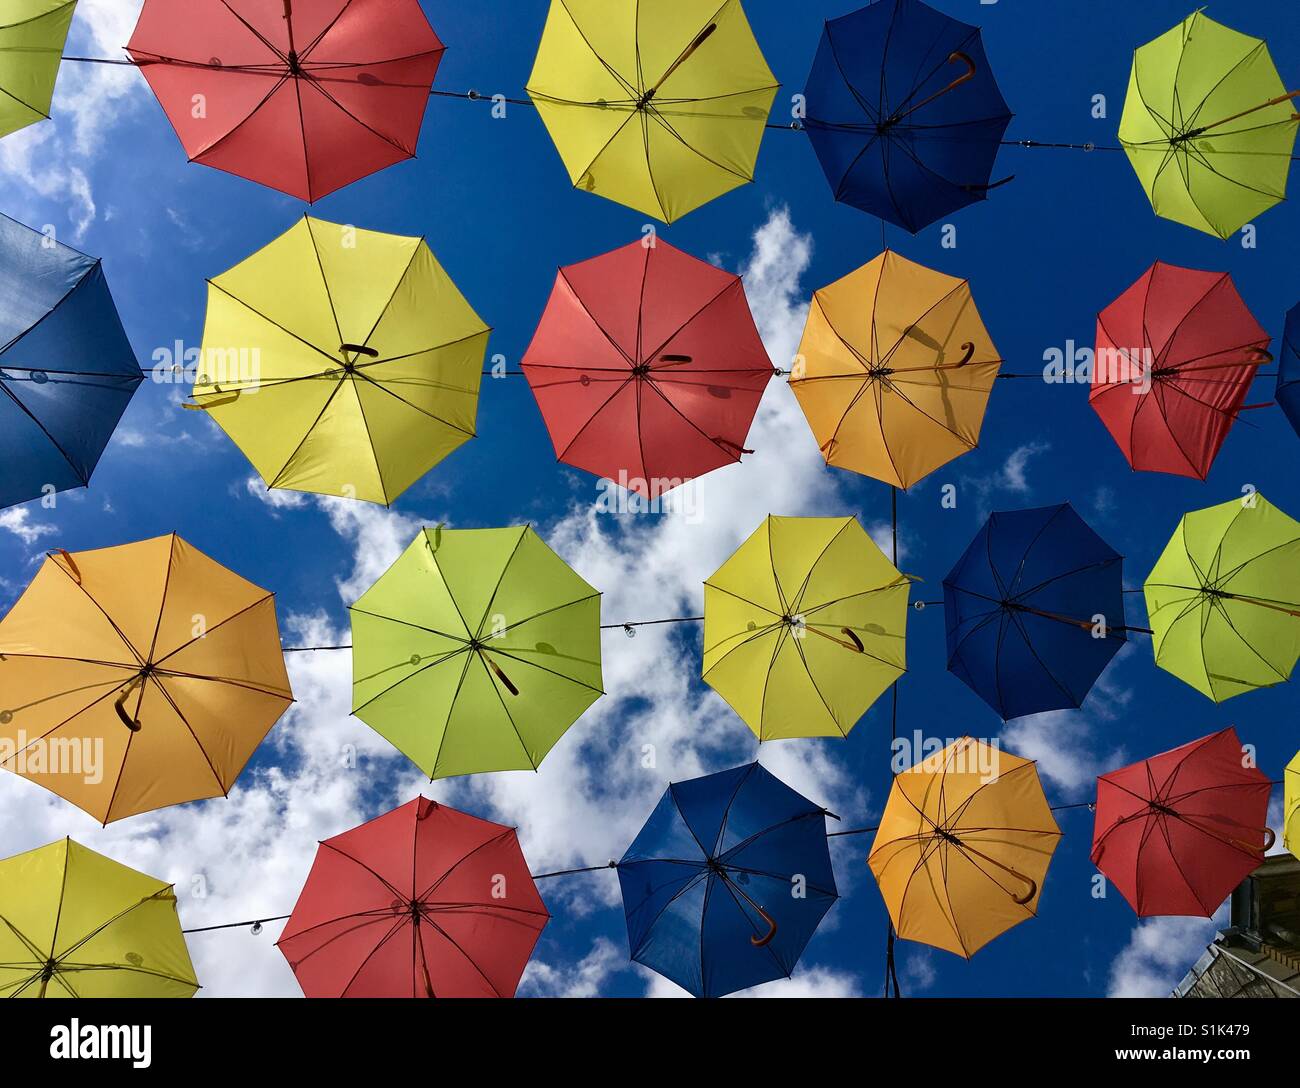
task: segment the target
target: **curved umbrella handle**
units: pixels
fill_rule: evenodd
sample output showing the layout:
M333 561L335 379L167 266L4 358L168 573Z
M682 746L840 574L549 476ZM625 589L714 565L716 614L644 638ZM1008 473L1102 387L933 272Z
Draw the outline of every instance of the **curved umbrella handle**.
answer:
M778 926L775 920L760 906L754 904L755 908L762 919L769 927L768 932L762 936L751 935L750 940L752 946L756 948L764 948L771 944L777 934Z
M974 78L978 70L975 61L966 53L959 51L954 51L947 58L948 63L963 63L966 67L966 71L952 81L946 86L892 119L896 123L933 102Z
M1019 878L1027 882L1029 889L1028 893L1024 897L1012 896L1014 902L1018 905L1025 905L1032 901L1038 893L1038 885L1035 880L1022 874L1016 873Z
M119 696L114 705L114 709L123 724L133 733L139 733L142 727L140 723L129 716L125 709L125 702L129 698L133 685L131 685Z
M349 354L363 355L369 358L379 358L379 352L375 349L364 345L348 344L340 344L340 351Z
M865 653L865 646L855 632L847 626L840 629L853 643L858 653Z
M1270 827L1265 827L1265 843L1263 847L1263 853L1267 854L1273 847L1276 843L1276 832Z
M1264 348L1254 348L1252 350L1256 357L1255 362L1259 366L1269 365L1276 361L1272 352Z

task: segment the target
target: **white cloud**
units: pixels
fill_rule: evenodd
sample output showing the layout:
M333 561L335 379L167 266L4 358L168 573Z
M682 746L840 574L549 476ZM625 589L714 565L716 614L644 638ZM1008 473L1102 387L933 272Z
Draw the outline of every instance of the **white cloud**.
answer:
M1122 745L1098 751L1098 741L1106 730L1098 728L1114 720L1132 698L1132 693L1103 674L1080 710L1051 711L1007 722L1002 731L1004 747L1015 754L1038 762L1038 769L1047 783L1058 788L1068 797L1076 797L1093 792L1095 777L1125 764L1129 759Z
M1030 481L1029 470L1033 460L1051 449L1050 444L1042 442L1029 442L1014 449L996 471L982 476L962 476L962 486L974 494L976 509L981 520L990 512L992 500L1001 495L1013 496L1021 504L1033 494L1033 487Z
M1167 996L1213 940L1217 931L1226 921L1226 912L1221 911L1217 921L1197 918L1164 917L1141 920L1134 929L1128 944L1111 964L1107 996L1115 998L1162 998Z
M519 994L526 997L593 998L603 996L605 987L613 976L628 969L628 959L625 951L606 938L602 937L597 939L589 953L575 964L557 966L535 959L531 961L521 982Z
M736 998L854 998L864 996L861 980L849 973L818 966L799 966L791 978L779 980L730 995ZM647 979L646 996L652 998L680 998L688 996L687 992L672 982L641 968Z
M12 212L15 198L25 206L33 193L47 200L63 203L73 224L74 241L81 238L98 214L89 176L94 160L109 145L109 134L121 113L148 99L148 90L139 73L129 66L66 61L62 64L51 111L52 120L28 127L0 141L0 174L6 182ZM122 49L135 24L143 0L80 0L73 22L66 55L124 59Z
M0 511L0 529L16 536L25 544L31 545L43 538L55 534L58 530L54 525L32 521L30 507L13 507Z

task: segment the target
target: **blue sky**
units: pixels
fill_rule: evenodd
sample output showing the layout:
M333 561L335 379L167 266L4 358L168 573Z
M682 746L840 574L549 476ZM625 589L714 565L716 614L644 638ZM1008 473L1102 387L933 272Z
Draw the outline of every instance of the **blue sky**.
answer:
M530 521L605 595L605 623L698 613L702 581L767 514L855 514L875 533L888 523L887 487L824 467L787 387L773 383L750 441L759 453L698 487L698 516L600 516L594 479L556 465L536 407L522 378L484 382L477 440L451 456L392 510L264 493L240 453L203 419L179 410L180 387L143 386L89 491L0 515L0 606L20 593L46 549L103 547L173 531L276 594L287 642L347 641L346 609L425 523L486 527ZM0 210L104 258L110 285L142 364L175 343L200 344L207 279L287 230L305 206L239 179L187 163L160 110L132 70L65 66L53 121L0 143ZM1252 311L1275 336L1300 290L1293 254L1300 216L1293 202L1261 216L1253 250L1156 219L1122 154L1004 148L997 173L1017 179L955 217L957 247L941 248L941 224L912 237L889 227L888 242L909 258L967 279L1009 371L1038 371L1049 349L1092 342L1096 314L1156 260L1231 273ZM411 798L422 788L418 772L348 713L350 664L345 653L292 661L299 704L274 732L230 799L135 818L102 832L78 811L14 776L0 778L0 855L31 848L65 834L176 883L187 926L288 913L319 840ZM1127 584L1139 586L1183 513L1229 500L1253 484L1284 510L1300 515L1295 436L1277 409L1252 413L1235 427L1207 483L1132 473L1088 406L1083 388L1011 380L997 385L979 448L900 498L902 565L929 600L989 511L1068 502L1125 558ZM377 230L423 235L494 334L489 350L516 366L545 303L556 268L637 239L645 217L573 189L534 111L516 106L500 121L482 104L434 99L417 157L321 201L312 214ZM455 806L518 826L535 872L621 856L666 783L751 760L758 748L747 728L699 680L699 631L681 628L606 637L606 696L572 729L537 775L499 775L423 788ZM900 690L900 733L1001 738L1005 748L1038 761L1052 803L1086 801L1095 774L1234 724L1274 779L1297 748L1295 689L1286 685L1216 706L1154 665L1140 635L1117 658L1082 710L1004 724L944 668L943 611L934 608L911 618L908 674ZM968 962L910 944L899 947L905 994L1018 996L1164 992L1196 957L1214 926L1181 920L1138 923L1118 894L1093 899L1089 813L1061 813L1064 832L1036 918L1005 935ZM777 366L792 357L810 294L880 252L880 222L834 203L804 135L769 131L756 181L661 231L672 244L747 275L752 306ZM984 26L987 52L1015 115L1008 138L1113 144L1133 49L1179 22L1191 10L1181 2L1062 4L937 0L942 11ZM554 915L525 983L524 993L666 994L680 991L629 965L613 874L549 882L543 890ZM868 837L835 841L842 900L831 912L793 980L762 993L878 994L882 982L886 913L865 864ZM545 0L486 0L473 6L426 0L426 11L448 48L437 86L519 95L546 15ZM889 785L887 699L844 741L765 745L762 761L855 827L874 824ZM824 20L849 12L853 4L748 0L745 10L782 88L778 118L805 80ZM195 936L190 944L207 994L295 994L297 990L268 933ZM1284 82L1300 86L1300 9L1286 0L1211 4L1209 16L1269 40ZM109 57L128 37L137 0L82 0L70 52ZM940 507L940 485L957 485L957 510ZM1092 118L1093 95L1106 95L1108 117ZM1249 400L1272 399L1263 380ZM1145 622L1136 596L1128 622Z

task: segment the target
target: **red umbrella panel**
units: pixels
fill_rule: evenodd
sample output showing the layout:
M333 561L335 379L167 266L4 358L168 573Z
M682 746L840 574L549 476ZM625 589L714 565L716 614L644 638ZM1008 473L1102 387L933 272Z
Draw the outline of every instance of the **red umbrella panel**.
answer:
M413 156L432 85L444 48L415 0L146 0L127 50L144 75L176 131L189 159L248 179L310 202L372 173Z
M1250 763L1233 727L1098 778L1092 861L1140 916L1212 916L1235 887L1260 865L1275 836L1266 822L1271 786L1268 777Z
M522 363L560 461L613 481L650 499L708 472L739 461L762 396L775 371L759 335L740 278L658 240L636 243L560 270L548 305Z
M320 844L306 883L278 943L306 996L339 998L512 997L548 917L513 830L421 798Z
M1239 412L1260 365L1270 361L1270 336L1249 311L1228 274L1200 271L1157 262L1145 275L1099 315L1090 403L1134 469L1205 479Z

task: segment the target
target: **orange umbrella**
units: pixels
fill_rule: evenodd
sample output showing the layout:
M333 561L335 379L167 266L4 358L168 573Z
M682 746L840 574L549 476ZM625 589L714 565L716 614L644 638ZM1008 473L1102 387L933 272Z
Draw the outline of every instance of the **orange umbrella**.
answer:
M1051 813L1034 763L967 737L896 776L868 862L877 879L898 936L947 950L967 958L1000 934L1035 915L1043 881L1061 833Z
M790 382L828 463L906 489L977 445L985 410L1002 362L973 302L969 282L937 272L887 251L848 276L816 292Z
M0 766L40 783L105 823L190 800L226 795L258 745L291 703L292 695L280 646L273 595L230 572L174 534L130 545L74 554L52 553L0 626Z

